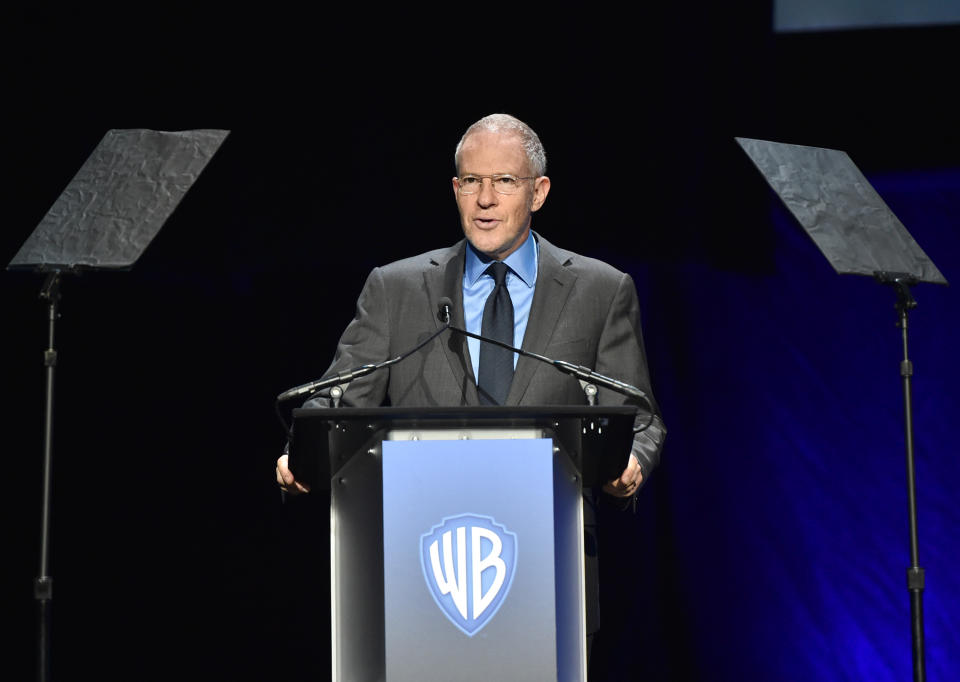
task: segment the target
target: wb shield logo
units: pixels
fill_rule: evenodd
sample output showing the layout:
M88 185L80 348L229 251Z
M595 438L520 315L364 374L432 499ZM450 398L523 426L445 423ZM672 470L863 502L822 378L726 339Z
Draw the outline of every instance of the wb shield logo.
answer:
M446 518L421 537L420 557L425 580L434 599L446 616L465 634L471 637L487 624L502 604L509 590L515 572L517 549L516 535L490 517L470 514Z

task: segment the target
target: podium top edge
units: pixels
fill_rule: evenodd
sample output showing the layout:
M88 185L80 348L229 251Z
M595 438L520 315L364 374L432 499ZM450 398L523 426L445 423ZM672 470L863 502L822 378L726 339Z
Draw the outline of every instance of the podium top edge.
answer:
M637 414L637 408L631 405L615 406L471 406L437 407L317 408L297 408L292 411L295 420L311 419L334 420L340 421L368 419L417 422L455 420L499 421L520 419L525 420L542 420L574 418L633 417Z

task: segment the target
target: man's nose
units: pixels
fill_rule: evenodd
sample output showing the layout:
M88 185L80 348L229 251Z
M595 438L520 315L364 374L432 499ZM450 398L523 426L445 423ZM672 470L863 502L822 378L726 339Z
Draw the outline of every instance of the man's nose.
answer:
M498 202L498 195L493 187L493 178L482 178L480 187L477 196L477 200L480 205L484 207L494 205Z

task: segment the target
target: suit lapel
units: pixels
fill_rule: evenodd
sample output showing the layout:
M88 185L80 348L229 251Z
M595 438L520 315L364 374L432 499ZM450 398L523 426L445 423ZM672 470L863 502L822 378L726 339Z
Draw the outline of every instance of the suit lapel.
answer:
M463 299L463 283L466 240L462 240L438 258L432 259L433 267L424 273L425 286L432 311L436 310L440 299L446 296L454 303L451 318L452 326L465 328L465 321ZM454 377L456 385L463 387L463 394L468 405L479 405L479 400L471 364L467 361L468 355L466 339L461 333L449 332L440 338L440 344ZM441 326L440 320L435 317L437 329Z
M539 236L539 260L536 287L527 326L521 348L541 355L549 344L577 276L565 268L569 261L569 256ZM519 404L528 387L534 373L541 363L535 360L521 356L518 361L515 374L506 401L507 406Z

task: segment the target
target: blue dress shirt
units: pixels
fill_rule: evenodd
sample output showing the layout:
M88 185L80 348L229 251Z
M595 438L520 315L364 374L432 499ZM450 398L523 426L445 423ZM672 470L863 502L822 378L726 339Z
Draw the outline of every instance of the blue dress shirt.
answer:
M514 309L514 347L521 347L527 325L535 288L538 265L538 245L531 230L523 244L503 261L509 268L506 278L506 284ZM480 335L484 305L494 287L493 277L484 271L493 260L477 251L468 242L463 283L463 298L466 330ZM479 363L480 341L468 337L468 348L475 379L479 374ZM515 353L513 359L515 368L519 355Z

